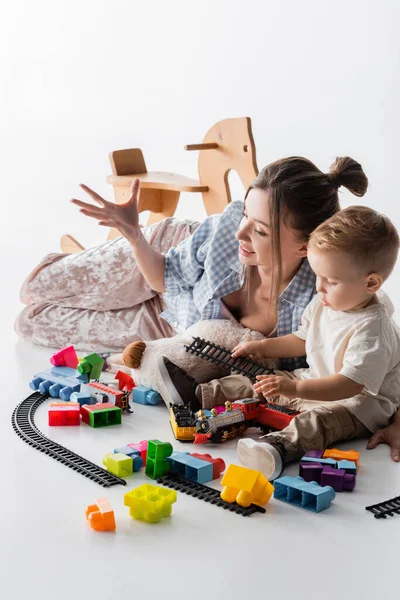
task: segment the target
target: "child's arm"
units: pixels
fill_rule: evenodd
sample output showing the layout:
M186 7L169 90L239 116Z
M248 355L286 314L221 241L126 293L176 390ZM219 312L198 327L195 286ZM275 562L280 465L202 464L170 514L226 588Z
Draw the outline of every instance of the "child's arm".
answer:
M310 400L329 401L334 401L352 397L362 392L364 385L356 382L341 374L335 374L323 378L315 379L292 380L282 376L266 375L257 376L258 380L254 386L255 391L266 396L282 395L290 399L299 398Z
M235 358L241 356L252 356L255 358L287 358L300 357L305 355L305 341L294 334L290 334L284 336L257 341L243 343L236 346L232 352L232 357Z

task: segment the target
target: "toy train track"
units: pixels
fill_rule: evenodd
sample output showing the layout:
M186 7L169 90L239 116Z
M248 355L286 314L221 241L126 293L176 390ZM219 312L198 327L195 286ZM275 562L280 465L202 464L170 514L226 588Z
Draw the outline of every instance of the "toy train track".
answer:
M263 507L252 504L248 507L241 506L235 502L233 503L229 503L221 499L220 495L220 491L196 482L190 481L175 474L169 473L157 479L157 483L202 500L209 503L243 516L250 516L256 512L263 513L267 512Z
M28 444L88 478L104 487L109 487L117 484L126 485L126 481L110 473L97 465L78 455L68 449L44 436L34 423L34 415L37 409L49 396L38 392L35 392L25 399L14 409L11 420L14 429L18 436L22 438Z
M238 357L233 359L229 350L198 337L194 337L192 342L189 346L185 345L186 351L212 362L226 367L233 371L248 377L251 380L255 380L257 375L268 374L273 374L274 371L246 357Z
M385 519L388 516L394 516L394 514L400 514L400 496L396 497L388 500L374 505L367 506L366 509L374 514L374 517L378 519L383 518Z

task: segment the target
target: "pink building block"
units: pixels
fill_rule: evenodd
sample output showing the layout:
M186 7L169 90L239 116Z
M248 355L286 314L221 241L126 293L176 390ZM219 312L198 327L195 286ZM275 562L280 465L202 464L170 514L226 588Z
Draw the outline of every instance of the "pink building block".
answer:
M77 355L73 346L71 345L60 350L56 352L51 356L50 361L52 365L57 367L62 366L70 367L71 368L76 369L79 361Z
M127 445L132 448L138 451L143 460L143 463L145 466L146 462L147 454L148 442L147 440L143 440L138 443L128 443Z

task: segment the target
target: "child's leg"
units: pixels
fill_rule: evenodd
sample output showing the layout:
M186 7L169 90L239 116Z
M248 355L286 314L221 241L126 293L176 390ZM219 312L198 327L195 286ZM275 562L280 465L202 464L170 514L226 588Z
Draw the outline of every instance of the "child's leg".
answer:
M245 398L254 397L254 391L252 383L248 378L241 375L230 375L219 379L215 379L206 383L199 384L196 389L196 395L201 404L202 408L206 409L210 409L215 406L222 405L227 401L232 401Z
M298 460L309 450L318 449L324 450L330 445L337 441L362 437L369 437L371 433L355 416L339 403L333 402L328 406L321 405L301 413L293 419L288 427L281 431L270 433L263 437L261 442L256 442L251 439L243 439L238 442L238 455L241 462L247 467L259 470L269 479L274 479L279 476L285 465L291 461Z

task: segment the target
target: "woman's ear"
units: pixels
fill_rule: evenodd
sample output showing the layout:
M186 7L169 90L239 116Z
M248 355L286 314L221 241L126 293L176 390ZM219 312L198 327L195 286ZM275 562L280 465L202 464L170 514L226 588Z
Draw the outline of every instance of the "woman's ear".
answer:
M306 242L304 242L299 248L297 252L297 254L298 256L303 258L307 256L308 247L308 243Z
M365 282L366 284L366 290L368 294L375 294L381 287L383 283L383 279L381 275L377 273L370 273L366 278Z

